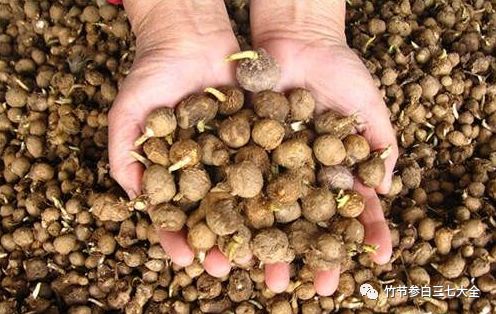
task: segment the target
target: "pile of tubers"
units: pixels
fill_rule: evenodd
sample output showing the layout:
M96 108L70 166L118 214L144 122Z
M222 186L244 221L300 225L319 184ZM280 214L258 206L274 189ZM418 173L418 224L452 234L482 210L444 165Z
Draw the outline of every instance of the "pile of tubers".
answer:
M389 151L372 152L366 139L357 133L358 122L355 116L346 117L330 110L314 117L316 101L308 90L297 87L286 94L268 89L276 86L280 67L266 51L260 49L255 51L245 51L228 56L228 60L240 60L236 71L238 82L247 90L255 92L251 109L246 105L243 88L233 86L211 87L185 98L173 109L165 107L156 109L149 114L145 123L145 131L135 144L142 147L144 155L133 152L134 156L146 166L142 181L142 195L138 198L142 209L148 212L152 223L157 229L176 232L187 229L187 242L202 260L207 251L217 245L221 251L232 263L240 263L253 255L263 264L290 262L296 259L317 271L334 269L351 257L365 250L374 250L373 246L365 243L363 226L356 220L365 209L365 202L361 195L353 190L354 174L367 186L374 188L381 184L385 175L384 161Z
M393 256L384 266L373 263L368 252L374 248L363 242L363 227L356 217L343 217L341 204L358 200L350 188L361 171L359 165L388 151L370 152L362 143L348 159L350 147L364 139L349 129L357 120L332 133L325 130L326 120L336 120L335 112L312 116L314 105L308 92L263 93L277 84L277 66L265 74L262 88L252 76L242 78L244 89L260 95L258 108L246 109L243 89L222 86L189 97L188 104L200 101L205 111L193 117L185 102L180 112L164 111L169 124L151 125L137 141L137 156L159 175L170 179L154 184L171 188L165 192L151 185L145 195L129 202L109 173L107 145L107 115L122 80L128 75L136 53L135 42L124 9L101 0L0 0L0 210L0 313L98 314L103 313L180 313L290 314L337 313L493 313L496 309L496 218L496 20L494 0L426 0L348 0L346 30L348 45L361 57L391 112L391 121L397 133L400 152L391 195L380 200L392 234ZM289 288L282 294L273 294L264 283L263 262L234 268L228 277L215 278L207 274L198 258L188 268L173 264L162 248L156 231L158 223L177 231L182 225L199 257L213 245L218 246L234 264L257 246L257 255L267 254L266 238L283 239L275 257L291 262ZM442 296L386 297L385 289L389 284L395 287L415 285L455 289L476 286L480 291L479 298ZM225 0L233 29L242 50L251 50L249 0ZM342 269L336 292L330 297L317 296L313 283L313 269L339 263ZM324 137L321 143L331 143L337 155L318 148L315 140L328 133L339 138L347 155L338 165L326 166L341 159L343 151L337 141ZM334 214L304 210L322 202L335 203ZM365 282L377 290L379 299L373 301L359 292ZM213 222L225 212L238 212L229 224ZM256 173L263 173L247 183L235 173ZM147 209L159 208L161 213L153 225ZM266 97L282 103L275 112L265 102ZM232 57L249 65L254 53ZM214 203L220 205L206 220L206 209ZM291 160L280 152L289 151L301 159ZM330 242L342 250L326 251ZM378 177L365 176L371 185ZM151 205L150 192L159 202ZM290 202L300 192L299 200Z

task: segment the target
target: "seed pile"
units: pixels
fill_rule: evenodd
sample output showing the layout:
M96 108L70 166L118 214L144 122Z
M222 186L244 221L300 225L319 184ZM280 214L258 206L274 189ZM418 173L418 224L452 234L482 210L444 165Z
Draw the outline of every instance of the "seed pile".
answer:
M205 108L204 116L191 116L185 103L174 136L145 133L137 144L142 144L143 155L165 179L166 191L150 189L156 200L173 199L145 214L146 198L127 202L108 174L106 114L117 92L118 82L128 74L134 57L134 42L123 10L100 0L23 1L0 0L0 125L1 180L0 287L0 313L102 313L110 311L133 313L332 313L376 313L490 313L496 310L494 222L496 193L495 124L496 26L494 2L485 0L466 1L456 0L347 1L347 42L363 59L390 108L401 151L391 195L400 194L382 201L393 235L393 259L384 266L373 265L365 251L372 249L360 244L364 229L354 216L359 207L344 209L343 200L355 204L349 168L357 170L365 155L379 157L383 153L349 148L362 139L326 131L332 114L315 117L313 125L307 121L311 107L300 105L309 101L290 92L284 95L289 105L282 110L272 111L262 102L251 110L240 109L242 93L236 88L218 88L227 98L223 101L208 91L194 101ZM171 264L160 246L153 224L176 228L185 224L189 230L189 244L199 253L216 244L234 262L253 248L245 243L286 236L291 252L285 252L285 239L277 247L283 260L302 255L307 264L293 261L290 286L284 294L274 295L265 287L263 269L253 264L249 270L237 268L226 278L216 279L206 274L198 260L184 269ZM337 242L356 257L344 259L338 290L332 297L317 297L312 284L312 267L325 267L337 261L325 248ZM386 297L384 290L387 285L441 286L454 288L476 286L481 290L481 297ZM322 235L322 224L315 212L306 209L316 202L289 202L297 186L283 183L298 176L318 189L300 186L302 195L328 200L324 191L334 189L335 212L328 226L336 235ZM306 161L334 163L333 158L341 157L320 152L316 160L314 136L329 134L339 137L347 155L338 164L312 169L309 164L296 170L290 167ZM249 6L246 0L225 1L242 50L249 50ZM213 232L204 215L213 202L220 205L209 219L239 210L232 222L216 221L217 232L236 228L236 232L220 236ZM247 197L258 181L236 182L236 172L252 174L251 169L262 171L264 197ZM276 151L284 144L285 150L297 150L302 140L309 148L291 156L312 156L290 160ZM360 284L369 283L379 292L377 301L361 296ZM230 119L209 118L207 111ZM269 195L279 203L276 207L266 201ZM203 195L207 204L195 207ZM294 131L299 125L307 125L307 130ZM150 124L152 131L168 133ZM262 257L267 246L257 247ZM171 224L167 213L177 216ZM316 244L308 251L308 242ZM308 129L319 131L313 136Z

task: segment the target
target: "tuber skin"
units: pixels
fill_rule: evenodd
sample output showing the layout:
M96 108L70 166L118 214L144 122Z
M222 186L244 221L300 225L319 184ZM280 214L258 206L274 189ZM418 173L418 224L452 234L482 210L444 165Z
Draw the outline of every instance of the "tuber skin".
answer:
M350 134L343 139L343 144L346 151L346 157L345 161L347 166L352 166L357 163L367 159L370 153L370 147L367 140L363 136L356 134Z
M258 93L254 96L253 103L254 110L258 117L263 118L275 120L281 122L285 121L289 113L289 103L286 97L281 93L269 90L265 90Z
M306 196L302 200L302 215L308 220L313 223L324 222L328 220L335 214L336 210L336 202L332 193L328 189L324 188L319 188L312 191Z
M358 193L354 191L347 191L338 196L337 203L337 210L340 215L344 217L350 218L354 218L359 216L365 209L365 205L363 197Z
M384 160L380 155L376 154L371 158L358 164L357 174L359 178L366 186L374 188L378 187L382 183L385 176L386 170Z
M313 164L312 155L312 149L303 141L299 139L290 139L285 141L274 150L272 154L272 159L274 163L283 167L291 169L300 168L304 166Z
M148 160L149 160L153 163L158 164L167 168L170 164L169 155L169 149L167 144L165 140L158 138L153 137L149 139L145 142L143 146L143 150Z
M275 120L269 119L264 119L256 122L253 127L251 135L253 142L267 150L272 150L279 146L283 140L285 134L285 130L282 124Z
M348 168L338 165L339 166L323 167L319 170L317 176L317 180L320 186L336 191L343 190L349 190L353 189L354 181L353 175Z
M206 213L206 222L211 231L220 236L232 234L240 228L243 222L242 216L240 214L238 201L233 197L216 199L213 197L204 204Z
M194 168L189 168L181 170L178 183L179 189L179 195L184 199L191 202L195 202L199 201L205 197L209 191L211 187L211 182L209 174L204 169Z
M270 202L259 195L255 197L247 199L243 202L244 208L244 214L246 218L248 225L255 229L261 229L271 227L274 223L274 214L270 207Z
M236 115L227 118L226 120L222 121L219 127L218 133L221 140L228 146L232 148L239 148L245 145L249 142L251 134L251 129L249 121L245 117Z
M298 202L294 202L294 203L286 205L278 205L275 209L274 215L275 217L276 222L279 223L286 224L294 221L301 217L301 212L302 212L300 204Z
M315 239L319 234L319 229L317 225L308 221L308 220L300 218L289 225L287 229L288 236L290 244L290 247L294 250L295 254L300 255L306 253L310 248L312 246Z
M340 139L344 138L348 135L354 132L357 124L355 116L345 117L333 111L328 111L324 113L316 116L314 122L314 126L317 133L322 134L327 134L332 135Z
M280 78L281 72L280 68L275 59L267 53L264 49L261 48L254 51L245 51L227 57L227 60L239 60L236 70L236 78L239 84L246 90L257 93L261 91L273 89L276 85Z
M220 87L216 90L214 89L208 88L204 91L211 93L218 99L218 113L224 115L231 115L241 110L244 104L244 92L241 88L233 86L225 86L224 87Z
M287 235L282 231L276 228L262 229L252 240L251 245L253 253L262 263L271 264L281 262L291 262L294 258L294 253L289 247L289 241Z
M290 121L309 121L313 116L316 104L314 98L311 93L307 90L302 88L297 88L290 91L288 97L289 104L290 110Z
M229 297L232 301L237 303L248 300L251 298L253 291L253 283L247 271L242 269L236 269L229 277L229 281L227 287L227 293Z
M313 151L317 160L321 163L326 166L331 166L338 165L342 163L346 157L346 151L342 141L338 138L332 135L323 135L316 138L313 144Z
M231 189L231 194L239 196L245 198L251 198L257 196L261 191L263 187L263 177L260 168L258 168L256 164L250 161L242 161L242 162L229 166L226 171L226 180Z
M305 260L306 264L310 266L311 269L316 270L331 270L336 268L339 266L345 255L344 247L341 241L336 237L332 235L328 234L322 234L317 240L317 242L314 248L305 254Z
M161 203L168 202L173 198L176 193L176 187L173 176L170 173L166 168L159 165L155 164L146 169L143 174L142 183L142 190L148 199L151 205L156 205Z
M229 163L229 153L225 144L218 138L215 135L203 133L205 134L200 135L197 142L200 146L202 152L201 161L203 164L213 166L220 166L225 165Z
M169 157L172 164L168 169L171 172L184 168L196 166L200 162L201 158L201 149L199 145L194 141L190 139L183 139L174 143L171 147L169 153Z
M268 155L266 151L259 146L255 145L248 145L239 149L234 158L234 163L239 163L243 161L250 161L256 164L257 166L262 172L266 177L270 171L270 160Z
M193 94L180 102L177 106L175 111L177 119L177 125L183 129L187 129L195 127L199 127L201 123L205 124L214 119L217 113L218 109L218 103L213 99L204 94Z
M138 146L144 143L148 138L155 137L165 137L173 133L177 126L177 121L174 112L171 108L158 108L151 112L147 117L145 121L145 132L140 138L136 140L135 145Z
M222 236L218 237L217 244L220 250L230 261L234 261L236 263L246 263L247 259L251 258L252 254L252 251L250 247L250 243L252 236L250 229L244 225L241 225L236 232L230 235Z
M363 225L355 218L346 218L338 217L334 220L333 220L330 226L330 230L333 230L336 235L340 236L343 240L345 244L359 244L363 243L365 235L365 230Z
M268 184L266 188L266 193L269 199L274 202L274 206L292 204L296 202L302 195L303 190L302 187L302 182L301 178L294 175L288 174L283 174L271 180Z
M169 203L162 203L152 208L149 213L152 222L154 226L162 230L169 231L180 231L183 227L186 221L187 217L184 211L180 208Z

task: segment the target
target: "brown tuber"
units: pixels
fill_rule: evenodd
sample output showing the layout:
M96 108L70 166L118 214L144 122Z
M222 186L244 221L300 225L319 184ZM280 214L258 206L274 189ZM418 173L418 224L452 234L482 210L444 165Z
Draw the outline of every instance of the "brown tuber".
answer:
M200 162L201 158L201 149L199 145L194 141L190 139L184 139L176 142L171 146L169 153L169 158L172 164L168 169L171 172L184 168L196 166Z
M384 161L388 156L390 152L390 147L381 152L377 152L373 154L371 158L358 164L357 174L360 180L367 186L374 188L378 187L383 181L385 176L385 163Z
M215 118L218 110L218 104L216 101L204 94L194 94L182 100L177 106L175 111L177 119L177 125L183 129L187 129L197 127L201 132L205 124Z
M165 137L174 132L177 126L176 116L174 115L174 111L170 108L158 108L151 112L147 117L145 123L145 132L141 137L136 140L135 145L138 146L144 143L148 138L155 137Z
M194 202L199 201L204 198L209 191L211 187L211 181L209 175L205 170L197 168L188 168L181 171L180 173L178 185L179 187L179 195L187 201Z
M338 138L332 135L323 135L316 138L313 144L313 151L317 160L321 163L326 166L332 166L340 164L346 157L347 153L344 146L342 141Z
M265 90L269 90L275 87L279 80L280 76L280 70L279 66L272 56L271 56L263 49L258 49L255 51L244 51L231 55L226 58L229 61L239 60L236 70L236 78L240 85L246 90L253 92L259 92Z
M169 231L178 231L182 229L186 221L186 215L183 210L169 203L162 203L152 208L149 213L151 219L154 226L162 230Z
M346 117L339 114L333 111L328 111L324 113L316 116L314 122L314 126L317 133L322 134L329 134L341 139L354 132L357 124L356 117L354 115Z
M261 262L268 264L283 262L291 262L295 255L289 247L289 241L287 235L282 231L276 228L270 228L260 231L252 240L251 245L253 253Z
M316 104L315 105L315 100L312 95L308 90L301 88L297 88L290 91L288 98L290 110L290 117L291 121L306 121L310 120L313 116Z
M285 121L289 113L289 103L286 97L281 93L269 90L265 90L256 94L253 100L253 105L255 113L261 118L272 119L281 122Z
M196 251L205 252L214 246L216 242L217 235L210 230L208 226L204 222L200 222L189 229L187 238L189 246Z
M285 130L282 124L275 120L267 119L262 119L264 120L257 121L254 126L251 133L252 139L256 144L262 147L267 150L272 150L279 146L283 140L285 134Z
M314 223L323 222L327 221L335 214L336 208L336 202L332 193L328 189L324 188L319 188L312 191L306 196L302 200L302 215L308 220Z
M329 270L337 268L340 264L345 255L344 248L340 240L338 240L335 236L328 234L322 234L317 240L316 246L305 255L305 263L315 270Z
M272 154L272 158L275 163L281 166L289 169L300 168L304 166L312 164L312 149L303 141L299 139L290 139L285 141L274 150Z
M239 148L245 145L249 142L251 133L250 124L246 118L242 116L235 115L227 118L226 120L222 121L219 127L218 133L221 140L228 146L232 148Z
M213 95L218 101L218 110L219 114L226 115L231 115L241 110L244 104L244 91L238 87L228 86L223 87L219 87L218 89L212 88L206 88L205 92Z
M211 192L202 202L202 204L205 208L206 214L206 222L211 231L220 236L232 234L240 228L242 224L242 218L239 212L239 205L235 197L233 197L221 192Z
M146 169L144 172L142 180L142 190L144 194L149 198L150 204L154 205L170 201L176 193L176 186L173 177L167 169L159 165L155 164Z
M254 197L260 193L263 187L263 177L260 168L258 168L256 164L250 161L244 161L239 163L229 166L226 171L227 182L231 190L231 194L239 196L245 198L250 198Z
M368 158L370 151L370 147L367 141L363 136L356 134L350 134L343 139L343 144L346 151L346 157L345 161L348 166L351 166L358 162L360 162Z
M337 201L337 210L340 215L344 217L350 218L354 218L359 216L363 211L365 209L365 205L363 197L359 193L352 191L347 191L338 196Z

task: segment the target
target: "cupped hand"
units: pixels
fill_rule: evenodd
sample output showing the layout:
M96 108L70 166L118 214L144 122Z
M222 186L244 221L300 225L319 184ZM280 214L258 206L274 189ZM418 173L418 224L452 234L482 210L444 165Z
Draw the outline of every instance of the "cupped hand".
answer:
M153 12L149 13L143 23L134 23L133 28L137 34L137 54L131 71L120 87L119 93L109 113L109 154L111 174L132 199L141 193L141 180L144 168L129 153L138 149L133 144L144 130L144 122L147 115L154 109L160 107L173 107L185 96L210 86L235 85L234 71L231 64L224 62L225 56L238 51L239 47L233 33L223 3L219 10L219 15L206 16L207 21L202 22L200 16L187 16L195 13L184 13L182 18L177 8L171 13L179 16L167 16L167 10L160 8L161 4L153 6ZM174 263L183 266L191 264L194 258L194 253L187 244L185 232L167 232L159 231L161 245ZM213 249L207 255L204 261L204 268L212 275L218 277L226 275L230 269L230 264L218 249ZM188 19L187 25L180 27L181 19ZM175 19L174 25L166 25L171 19ZM166 7L168 2L162 2ZM200 9L197 14L203 14Z
M318 34L314 36L302 36L298 39L298 34L270 32L271 33L254 35L255 48L264 48L277 60L281 67L281 79L277 89L284 91L297 87L304 87L311 91L317 102L317 111L333 110L344 115L357 115L359 123L359 130L369 142L372 150L379 150L391 147L392 151L386 161L386 175L384 181L377 189L380 194L389 192L393 169L398 155L398 151L395 134L389 119L389 112L367 69L358 57L346 44L344 36L330 36ZM371 257L375 262L381 264L387 263L390 258L392 250L390 231L384 217L380 202L375 190L367 187L356 180L355 189L365 197L366 209L359 218L365 229L365 243L377 245L377 252ZM314 281L317 292L321 295L330 295L335 291L339 278L339 269L317 272ZM276 265L267 265L272 273L271 290L283 291L289 282L289 264L280 263Z

